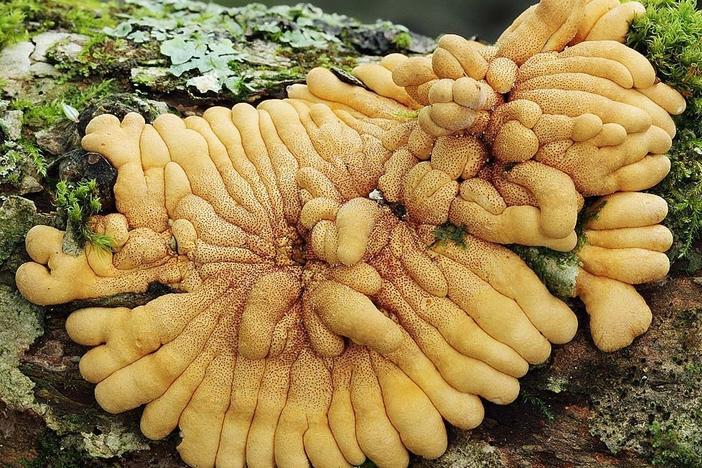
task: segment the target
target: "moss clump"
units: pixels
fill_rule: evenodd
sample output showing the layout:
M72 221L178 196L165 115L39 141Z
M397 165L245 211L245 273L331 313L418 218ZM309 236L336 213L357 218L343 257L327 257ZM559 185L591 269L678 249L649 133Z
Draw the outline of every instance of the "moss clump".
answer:
M627 39L628 44L646 56L652 63L663 81L677 89L686 97L688 105L687 111L676 119L678 134L669 153L672 164L670 175L653 190L666 199L670 207L670 213L666 221L667 226L674 232L675 240L670 256L674 260L679 260L687 270L692 271L702 268L702 255L698 244L702 234L702 129L700 125L702 118L702 11L697 10L696 0L647 0L647 13L635 20Z
M450 242L460 246L465 246L465 239L466 231L464 227L457 226L449 222L448 222L436 227L434 231L435 243L440 244Z
M580 263L576 253L577 249L570 252L560 252L542 247L528 247L513 245L509 247L522 258L527 264L539 277L547 287L552 294L562 299L572 298L575 293L575 285Z
M87 242L101 249L110 250L113 246L113 239L106 235L95 233L89 225L89 218L101 211L102 205L98 193L98 188L96 179L92 179L74 184L62 180L56 185L56 204L60 215L66 219L67 235L80 248Z
M25 97L16 99L12 101L10 108L23 111L23 123L31 128L43 128L51 126L68 119L65 106L69 106L80 111L92 103L106 96L117 92L113 80L105 80L85 85L80 85L71 83L56 87L50 90L49 96L42 96L35 99Z
M85 465L84 455L78 449L70 447L66 447L62 444L62 440L57 434L47 428L37 439L37 457L30 461L26 461L23 465L27 468L42 468L46 467L59 468L77 468Z
M9 0L0 3L0 48L26 39L33 34L53 29L67 29L82 34L93 33L114 24L114 20L110 14L115 6L115 2L105 2L98 0Z
M651 461L656 465L665 466L688 467L693 468L698 467L702 467L702 447L699 442L692 439L691 434L686 427L685 422L673 421L668 421L661 423L656 421L652 423L649 429L651 434L651 444L654 451L654 455ZM702 413L702 407L699 412Z
M24 40L28 35L24 23L26 14L25 10L27 6L23 1L13 0L7 3L0 4L0 47Z
M393 43L399 48L403 49L407 49L411 47L412 42L412 38L409 32L402 31L393 38Z

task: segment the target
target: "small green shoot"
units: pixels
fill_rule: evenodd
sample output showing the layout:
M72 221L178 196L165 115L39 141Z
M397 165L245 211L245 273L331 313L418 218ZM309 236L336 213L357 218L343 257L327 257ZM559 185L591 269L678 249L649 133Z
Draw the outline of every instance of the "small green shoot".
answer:
M99 213L102 208L95 179L81 181L76 184L65 181L58 182L56 189L56 205L61 215L66 219L67 229L71 229L78 243L82 245L87 242L102 250L111 250L114 245L113 239L106 235L94 232L89 225L89 217Z

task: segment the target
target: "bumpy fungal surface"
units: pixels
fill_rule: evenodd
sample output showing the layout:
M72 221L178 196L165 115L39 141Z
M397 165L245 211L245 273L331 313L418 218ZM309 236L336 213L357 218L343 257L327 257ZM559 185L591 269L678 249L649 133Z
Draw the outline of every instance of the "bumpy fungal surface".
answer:
M158 440L180 427L182 458L192 466L359 466L367 457L381 467L407 466L410 452L426 458L439 457L448 445L444 421L468 430L484 418L481 398L501 405L513 402L528 366L546 361L554 344L568 343L577 330L577 318L565 303L551 295L534 272L502 243L539 246L566 252L577 248L576 223L587 197L600 196L585 224L575 291L586 305L595 344L606 352L624 347L649 327L652 312L633 286L665 277L672 234L659 224L668 212L664 200L642 192L658 183L670 169L666 152L676 131L670 115L683 112L686 103L677 92L656 80L655 71L643 56L622 44L629 22L641 9L640 4L593 0L544 0L521 15L493 47L446 34L431 57L393 55L354 70L366 87L350 85L326 69L311 70L306 85L292 85L287 99L209 109L198 117L161 116L148 125L139 114L97 116L87 127L82 147L103 154L119 172L114 189L118 213L93 217L92 229L113 239L112 251L89 246L77 257L62 253L63 232L43 225L31 229L25 242L32 261L17 270L17 286L25 297L36 304L54 304L144 290L156 281L178 290L136 308L88 308L75 311L65 323L72 340L92 348L80 361L81 374L96 385L96 400L108 412L117 413L145 405L140 425L145 436ZM434 242L434 229L448 222L466 229L463 243ZM382 191L383 203L368 194Z

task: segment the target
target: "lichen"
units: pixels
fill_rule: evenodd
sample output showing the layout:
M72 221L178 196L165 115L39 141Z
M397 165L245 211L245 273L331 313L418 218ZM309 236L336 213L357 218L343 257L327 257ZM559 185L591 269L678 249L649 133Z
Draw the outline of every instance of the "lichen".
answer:
M115 457L120 457L126 453L131 452L150 449L148 445L143 438L128 430L123 426L119 424L115 424L110 427L100 427L100 433L80 432L80 444L90 457L107 459Z
M34 381L22 371L22 356L28 349L44 332L44 310L28 302L12 287L0 283L0 400L10 408L23 411L32 411L43 418L48 428L39 440L37 458L27 462L27 466L80 466L87 455L97 458L111 458L121 456L128 452L148 449L148 445L143 438L137 435L118 420L101 422L98 433L92 433L97 418L92 411L85 413L91 416L80 418L56 413L49 402L42 401L42 385ZM0 240L4 240L1 234Z
M14 271L24 258L24 239L30 228L34 225L42 223L54 224L53 215L38 213L35 204L31 201L18 196L10 196L8 197L0 197L0 269Z
M178 77L170 72L169 56L160 54L158 41L142 42L147 32L139 29L130 32L131 37L116 37L101 31L105 26L116 29L117 21L103 14L109 8L127 22L132 18L155 18L154 13L142 5L156 2L130 2L119 4L100 5L71 16L79 21L72 24L57 17L69 17L66 9L55 9L56 13L47 12L45 5L61 3L69 6L71 1L49 2L13 0L0 6L0 10L9 5L37 5L37 12L31 12L30 28L25 30L25 22L18 20L21 9L6 15L0 13L0 46L32 37L39 31L56 26L82 32L90 36L78 58L64 58L55 51L49 54L52 64L66 64L55 84L37 80L31 86L46 92L62 82L86 81L99 84L105 76L115 77L115 91L125 92L120 96L134 96L134 89L144 90L148 93L174 93L181 97L192 93L195 98L202 98L197 87L187 85L186 76ZM264 93L276 93L286 84L301 79L311 64L336 65L346 68L355 63L358 53L379 53L362 45L368 37L385 39L393 46L403 48L419 44L412 34L401 32L393 36L392 29L386 36L364 27L363 31L335 35L352 53L336 49L327 56L315 49L310 53L290 45L298 39L310 40L303 25L299 35L288 34L283 42L276 34L275 27L264 23L244 32L248 48L262 51L253 62L235 62L230 65L239 80L231 91L225 86L225 99L257 99ZM673 218L685 223L681 228L674 226L675 232L681 232L675 246L682 245L686 233L693 232L688 248L700 234L693 234L698 218L682 216L687 213L699 211L695 204L699 193L688 189L698 180L698 156L693 152L699 148L699 139L689 138L690 146L676 150L685 163L674 163L674 170L684 185L684 191L665 197L683 204L671 210ZM679 443L683 439L677 432L680 422L676 419L671 426L660 424L655 437L652 424L635 436L645 438L648 430L649 442L656 451L654 461L667 464L683 463L688 445ZM499 462L495 449L479 441L461 441L445 457L449 461L454 453L464 452L465 458L455 458L455 466L490 466ZM54 436L53 450L47 450L39 465L70 466L85 464L82 452L71 449L71 456L62 439ZM687 362L682 367L683 374L676 374L689 389L699 388L697 365ZM33 389L24 387L20 384L29 382L20 371L13 369L6 381L14 381L27 398L26 404L34 404ZM12 270L17 266L14 253L5 262L3 269ZM5 229L20 232L20 228L3 220L0 224L0 231ZM50 98L41 98L35 101L39 107L51 105ZM694 258L694 248L690 248L691 253L675 254L684 259ZM173 9L192 2L168 1ZM0 256L8 251L2 245L4 233L0 232ZM92 23L93 11L105 23ZM33 151L39 147L30 139L26 143ZM620 414L617 421L607 420L615 426L625 419ZM32 224L45 223L32 214ZM54 433L48 430L41 440L48 440ZM5 89L7 81L2 79L0 88ZM189 21L197 21L199 16L195 13ZM8 245L20 246L20 242L11 241ZM65 102L60 91L56 98ZM36 129L27 125L27 133ZM11 220L26 218L11 216ZM690 321L695 324L694 313ZM672 187L679 183L670 181ZM104 112L98 109L95 115ZM16 238L14 234L5 238ZM98 435L98 446L102 443ZM65 119L59 115L59 122Z
M569 382L569 379L561 376L547 376L546 382L545 389L555 394L559 394L567 390Z
M273 71L275 75L287 72L291 80L300 80L313 65L351 67L354 59L363 53L399 50L408 50L417 42L418 51L427 52L432 41L414 40L406 28L386 22L364 25L343 15L327 14L318 8L307 4L267 8L257 4L234 8L227 8L212 4L179 1L157 2L150 0L131 0L125 8L127 19L92 36L77 59L78 65L72 72L85 77L129 66L133 84L152 89L164 85L151 77L167 72L171 89L180 89L199 95L224 92L224 96L234 96L240 99L254 96L270 87L275 80L262 80L261 70ZM261 50L257 43L276 45L272 50ZM375 36L385 38L385 42L376 40L377 44L369 39ZM61 66L68 71L73 67L69 62ZM288 58L293 63L304 65L291 67Z
M544 247L528 247L513 245L509 247L522 258L544 283L551 293L563 299L573 298L575 294L575 284L580 262L575 251L571 252L558 252ZM460 246L465 246L466 229L447 222L437 227L434 231L435 243L440 245L450 243Z
M34 383L17 369L22 355L43 331L42 323L43 319L43 310L23 299L21 295L11 287L0 284L0 400L12 408L19 409L33 409L39 412L45 412L45 408L36 402L33 393Z
M625 450L647 457L654 463L666 466L702 466L702 453L698 447L702 435L702 377L695 374L696 359L702 349L702 316L697 309L679 311L662 319L646 338L645 352L639 351L625 359L614 361L608 373L609 377L600 384L592 396L594 412L590 421L590 432L603 441L611 452L615 454Z
M495 468L505 466L500 459L499 450L487 442L474 437L468 432L456 432L454 443L451 443L445 454L437 460L418 460L411 465L416 467L439 468L453 468L457 467L468 468Z

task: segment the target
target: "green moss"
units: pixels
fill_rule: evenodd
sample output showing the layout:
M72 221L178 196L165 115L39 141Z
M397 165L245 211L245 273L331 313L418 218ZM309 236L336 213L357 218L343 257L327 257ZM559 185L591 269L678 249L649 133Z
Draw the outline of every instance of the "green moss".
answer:
M42 468L46 467L59 468L77 468L85 466L85 462L84 457L78 449L70 447L66 447L62 444L62 440L57 434L50 430L46 429L37 439L37 455L35 459L23 463L25 468Z
M24 23L27 11L25 10L29 7L28 2L13 0L7 3L0 4L0 48L26 39L28 34Z
M97 100L114 93L117 89L112 80L106 80L98 82L82 85L70 83L52 88L47 95L42 95L35 99L23 98L17 98L11 102L10 108L23 111L23 123L31 128L38 129L54 125L67 119L64 109L64 104L75 108L80 111Z
M81 246L86 242L105 250L110 250L114 243L113 239L106 235L95 233L88 224L90 216L99 213L102 207L98 192L96 179L82 181L75 185L65 181L60 181L56 187L56 204L60 215L66 219L67 232L70 232L71 236L76 243Z
M30 141L26 139L22 139L18 142L22 148L31 161L37 174L42 177L46 177L47 171L47 165L46 161L39 148Z
M702 376L702 363L692 362L694 363L690 363L685 366L685 372L687 376L691 379L695 379L700 376Z
M539 413L543 418L549 421L553 421L555 417L552 410L548 404L541 398L536 395L532 394L527 391L523 390L519 397L519 401L523 404L529 406Z
M393 38L393 42L398 48L405 49L411 47L412 41L411 35L407 32L403 31L398 34Z
M702 236L702 131L699 124L702 119L702 42L702 12L696 9L696 0L647 0L647 13L635 20L627 39L628 44L646 56L654 66L662 80L680 91L686 98L688 106L686 112L675 119L679 131L669 154L672 164L670 175L653 190L666 199L670 207L670 212L665 224L674 232L675 242L670 253L672 260L679 260L690 272L702 267L702 255L696 245Z
M665 466L688 467L702 467L702 447L699 442L692 439L689 432L684 423L678 425L679 421L661 423L656 421L649 428L651 436L651 444L654 450L654 455L651 461L656 465Z
M562 299L574 297L576 279L580 262L577 256L577 249L570 252L559 252L543 247L529 247L514 245L510 245L510 249L517 253L539 277L547 287L552 294Z
M97 0L10 0L0 3L0 48L18 41L26 40L32 34L52 29L64 29L83 34L92 34L115 23L111 13L115 6L115 2L104 2Z
M435 242L439 244L450 242L460 246L465 246L465 239L466 231L464 227L457 226L448 222L434 228L434 232Z

